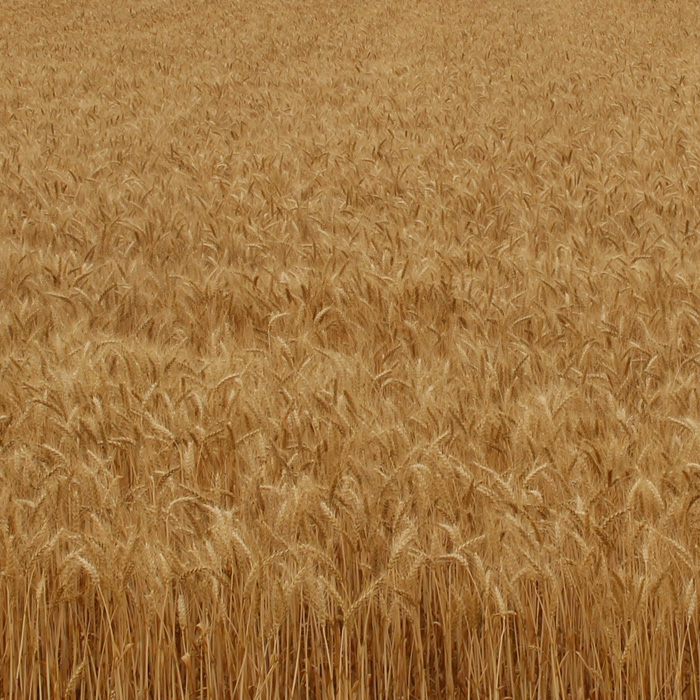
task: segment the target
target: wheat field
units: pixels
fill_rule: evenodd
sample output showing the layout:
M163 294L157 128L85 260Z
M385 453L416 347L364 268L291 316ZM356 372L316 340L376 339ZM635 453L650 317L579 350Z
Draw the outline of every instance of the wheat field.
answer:
M7 0L0 16L0 696L4 700L75 698L176 700L589 700L700 699L700 7L691 0L260 0Z

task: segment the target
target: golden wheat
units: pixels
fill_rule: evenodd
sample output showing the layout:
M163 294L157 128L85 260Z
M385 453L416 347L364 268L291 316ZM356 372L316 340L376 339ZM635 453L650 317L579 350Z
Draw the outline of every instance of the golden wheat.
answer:
M700 699L699 517L700 481L700 199L700 49L695 31L700 11L690 0L376 1L188 0L44 3L15 0L0 19L0 698L228 698L239 700L376 700L452 698Z

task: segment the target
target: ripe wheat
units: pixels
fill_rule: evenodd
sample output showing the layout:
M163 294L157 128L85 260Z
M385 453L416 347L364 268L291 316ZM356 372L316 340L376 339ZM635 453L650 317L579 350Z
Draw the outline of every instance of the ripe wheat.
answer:
M57 2L13 1L0 18L0 698L201 698L241 700L378 700L452 698L699 699L700 371L700 133L698 6L689 0L458 1L202 0Z

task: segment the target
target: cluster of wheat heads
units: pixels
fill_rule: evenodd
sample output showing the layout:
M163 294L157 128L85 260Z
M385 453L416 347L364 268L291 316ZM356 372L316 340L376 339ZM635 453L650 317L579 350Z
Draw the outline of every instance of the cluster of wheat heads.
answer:
M692 2L382 0L92 2L17 0L2 7L0 26L0 698L55 698L297 700L698 698L700 429L698 313L700 115L698 13Z

